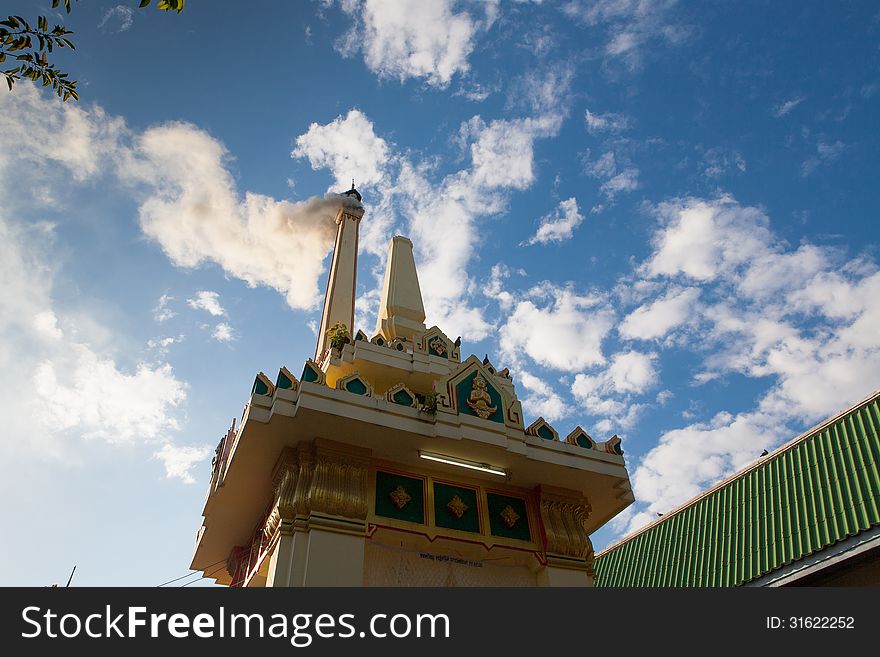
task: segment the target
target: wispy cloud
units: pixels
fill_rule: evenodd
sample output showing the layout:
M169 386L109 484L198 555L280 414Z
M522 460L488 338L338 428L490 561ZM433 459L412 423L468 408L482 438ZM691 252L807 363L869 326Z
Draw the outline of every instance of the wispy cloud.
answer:
M103 15L98 27L103 30L117 33L126 31L132 28L134 11L130 7L123 5L117 5L114 7L108 8Z
M561 6L565 14L578 23L587 27L603 30L604 53L606 60L622 62L631 71L641 66L646 44L653 42L677 44L687 39L691 31L689 26L675 19L672 11L678 0L570 0Z
M630 120L626 115L615 113L606 113L602 114L594 113L587 109L585 112L585 119L588 131L592 134L607 133L618 133L630 128Z
M842 154L846 147L844 143L838 140L831 142L821 138L816 145L816 154L803 162L801 166L801 173L802 177L807 177L814 173L819 167L835 161Z
M638 168L630 163L628 158L620 156L612 150L608 150L595 160L589 160L589 151L584 164L584 170L589 176L603 180L600 189L608 201L613 201L617 195L634 191L639 187L639 178L640 172Z
M804 96L798 96L781 103L772 108L771 112L774 117L779 118L783 117L787 115L805 100Z
M164 293L159 299L156 306L153 311L154 320L158 322L163 322L173 318L177 315L169 306L170 302L174 300L174 297Z

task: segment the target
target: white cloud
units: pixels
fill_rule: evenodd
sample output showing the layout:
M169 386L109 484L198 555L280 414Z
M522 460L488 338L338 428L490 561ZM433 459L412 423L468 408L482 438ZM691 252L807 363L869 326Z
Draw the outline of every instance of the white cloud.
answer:
M166 478L179 478L183 483L190 484L195 483L195 479L192 474L192 470L195 466L209 457L213 450L208 446L177 446L170 444L166 444L153 456L162 461L166 472Z
M159 299L156 306L153 311L154 320L158 322L164 322L176 316L175 312L169 308L170 302L174 300L174 297L164 293Z
M518 301L501 329L499 342L502 354L516 364L523 354L540 364L554 369L573 372L604 362L601 345L612 326L614 313L598 296L580 296L570 288L561 288L545 283L527 292L528 298Z
M617 194L634 191L639 185L638 181L639 171L636 167L627 167L603 183L601 189L608 199L612 200Z
M358 51L362 52L365 64L381 78L396 78L402 82L409 78L423 78L431 86L445 89L455 74L468 72L468 57L473 50L476 34L491 23L492 2L484 5L487 13L486 22L482 24L468 13L454 11L452 0L435 0L429 3L418 0L347 0L342 3L343 10L355 19L355 24L336 44L342 55L352 55Z
M520 393L519 397L523 407L524 412L533 417L543 417L546 421L551 423L570 414L570 410L564 400L544 381L530 373L524 371L518 373L515 378L519 381L528 393L525 397Z
M213 316L224 316L226 313L219 301L219 293L212 291L207 291L203 290L197 292L195 297L187 300L187 303L191 308L204 310Z
M508 88L508 107L520 109L534 116L550 117L556 113L563 116L568 114L568 102L571 96L571 86L575 73L574 65L569 62L555 62L527 71L510 82Z
M71 443L78 437L116 443L157 442L168 441L179 426L176 413L186 398L186 384L178 379L168 363L137 362L130 366L122 366L110 355L99 351L88 341L87 326L77 325L74 312L63 313L54 307L51 290L57 258L51 255L55 234L50 228L37 226L24 227L13 225L0 215L0 277L4 282L4 303L0 308L0 382L6 393L0 403L0 411L6 420L4 450L27 451L41 455L81 458L83 450L71 448Z
M688 320L691 316L693 308L700 294L700 290L696 288L689 288L681 289L671 288L664 296L639 307L633 311L623 320L618 329L622 337L629 339L637 339L648 340L662 338L672 330Z
M13 164L19 177L25 168L38 180L61 165L75 181L81 182L97 174L115 161L121 142L128 133L121 119L108 117L101 108L93 106L86 109L73 103L59 103L57 97L44 94L33 84L19 84L11 91L0 95L0 174L11 179L6 170ZM40 204L53 202L51 191L42 185L32 185L36 190L31 200Z
M490 278L487 285L483 291L486 296L498 302L502 309L506 310L510 308L514 301L514 296L508 291L504 289L504 282L510 275L510 269L503 263L498 263L490 269Z
M552 242L561 242L571 238L575 229L581 224L584 218L579 210L576 199L573 197L560 202L555 212L544 216L535 235L525 243L531 245L538 243L545 244Z
M736 150L718 147L708 149L704 152L700 167L704 176L710 179L717 179L729 173L745 173L747 169L747 162L740 152Z
M660 437L659 444L643 457L631 478L640 513L631 519L627 530L631 531L656 518L656 513L665 513L698 494L708 486L757 459L764 448L772 448L787 436L777 418L760 413L746 413L735 416L720 412L710 422L693 424L683 428L667 431Z
M770 238L767 216L756 208L742 208L731 197L726 196L713 201L694 199L677 199L660 204L656 210L662 225L652 239L654 250L652 256L641 268L648 276L682 276L699 281L708 281L741 265L760 253L764 253Z
M654 252L638 270L666 286L651 292L656 300L644 305L645 314L685 294L675 281L681 276L702 287L701 303L690 308L702 325L690 348L703 355L704 370L694 378L698 384L732 372L769 383L752 409L733 415L722 411L708 420L664 432L658 445L643 457L631 476L639 505L628 520L630 530L692 497L704 488L753 461L763 449L771 449L812 424L852 404L877 387L870 373L880 371L880 333L875 329L880 319L880 271L876 263L859 259L843 262L843 253L807 243L793 249L771 232L766 214L755 208L739 206L730 196L710 201L691 199L670 201L658 207L659 226L653 240ZM587 394L597 386L594 382L586 387Z
M601 114L593 113L588 108L585 112L585 118L588 130L590 134L596 134L605 132L614 133L619 133L629 128L630 124L629 118L622 114L614 113L607 113Z
M673 44L681 43L689 34L689 27L671 21L669 15L677 0L570 0L561 8L569 17L588 27L605 29L604 37L605 41L604 51L607 59L620 61L630 69L636 69L641 65L642 53L646 44L652 41Z
M617 167L615 155L613 151L607 151L594 161L587 161L585 164L585 170L587 174L597 178L610 178L616 173Z
M154 351L161 356L165 356L172 345L181 343L184 339L184 335L181 335L175 336L166 336L166 337L150 339L147 344L147 348Z
M632 402L633 396L641 395L656 385L660 379L655 366L657 355L652 353L648 354L635 351L624 351L613 354L607 367L594 374L578 373L571 387L571 391L575 398L583 404L588 413L603 418L597 425L597 429L604 431L619 431L628 429L633 425L644 405Z
M63 333L57 325L57 318L55 314L52 310L45 310L34 315L33 321L34 329L40 334L52 340L59 340L63 337Z
M117 5L106 10L98 27L107 31L119 33L130 29L133 23L133 11L130 7L123 5Z
M489 189L500 188L524 189L534 181L534 157L533 146L536 138L554 136L561 125L561 117L544 115L536 118L531 117L511 120L494 120L487 124L478 116L474 117L463 126L463 133L471 138L472 142L470 147L472 162L471 183Z
M806 99L800 95L774 106L772 110L772 115L778 119L787 115Z
M140 362L132 372L125 372L112 360L96 353L86 345L74 343L66 345L65 353L56 353L38 363L33 374L34 391L37 401L33 410L35 419L47 430L58 434L72 429L87 439L96 438L112 443L140 441L154 441L166 438L169 432L179 429L178 421L170 413L186 398L185 385L176 379L169 364L155 365Z
M217 324L212 332L212 338L223 343L231 342L236 339L236 334L232 327L227 322L222 322Z
M307 132L296 138L296 147L292 153L292 157L306 157L313 169L328 168L335 179L334 188L337 193L349 189L352 179L361 188L379 183L384 178L384 168L388 159L388 146L385 140L375 134L373 124L360 110L351 109L344 118L340 116L324 126L313 122Z
M628 163L625 158L620 157L613 151L608 150L597 159L593 161L587 160L585 164L585 172L592 177L604 180L600 189L609 201L613 201L614 197L619 194L633 191L639 187L638 177L640 172L638 168Z
M816 154L803 162L801 168L801 176L807 177L817 170L821 166L833 162L842 154L846 147L844 143L838 140L833 142L829 142L824 139L819 139L816 148Z

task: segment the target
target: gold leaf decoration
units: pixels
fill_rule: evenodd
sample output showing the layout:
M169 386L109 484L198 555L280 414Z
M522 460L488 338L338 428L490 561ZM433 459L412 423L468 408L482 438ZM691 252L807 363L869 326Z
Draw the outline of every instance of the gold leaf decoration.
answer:
M402 509L411 501L412 497L408 494L406 490L402 485L398 485L394 490L389 493L389 497L398 509Z
M519 514L508 504L500 513L501 518L502 518L509 528L514 527L520 518Z
M447 354L447 349L445 341L438 337L436 337L429 342L429 346L432 351L437 355L442 357Z
M446 507L455 517L460 519L469 508L467 504L456 494L447 504Z

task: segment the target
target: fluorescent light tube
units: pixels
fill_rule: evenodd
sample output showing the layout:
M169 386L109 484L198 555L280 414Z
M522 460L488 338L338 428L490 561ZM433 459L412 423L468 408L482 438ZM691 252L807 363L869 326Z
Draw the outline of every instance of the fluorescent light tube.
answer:
M506 477L508 473L505 469L487 464L449 456L419 450L419 456L424 459L448 464Z

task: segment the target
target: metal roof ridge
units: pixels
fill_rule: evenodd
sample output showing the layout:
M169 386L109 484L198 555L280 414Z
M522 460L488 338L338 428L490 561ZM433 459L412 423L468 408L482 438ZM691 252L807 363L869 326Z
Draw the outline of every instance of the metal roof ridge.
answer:
M734 473L687 501L650 523L628 535L616 541L595 555L596 559L632 540L675 516L691 505L708 496L732 482L773 459L778 458L781 454L818 433L828 426L880 397L880 389L876 389L864 398L815 425L772 451L766 456Z

